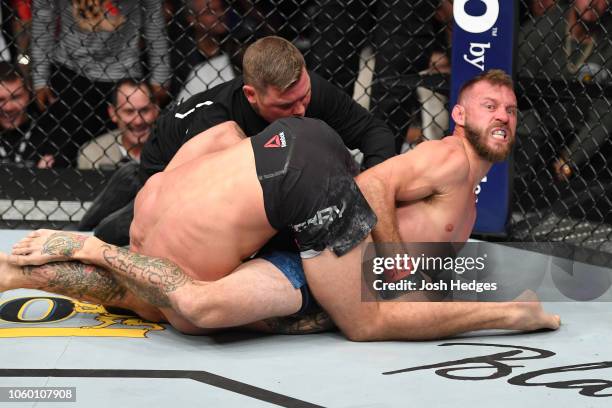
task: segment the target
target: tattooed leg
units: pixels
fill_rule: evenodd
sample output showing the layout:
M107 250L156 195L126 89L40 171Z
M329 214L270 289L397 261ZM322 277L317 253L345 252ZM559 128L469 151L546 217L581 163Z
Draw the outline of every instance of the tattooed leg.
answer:
M119 307L131 310L148 320L153 321L163 320L163 315L155 308L136 297L117 281L108 271L96 266L83 264L79 262L63 262L51 263L39 266L17 266L9 264L7 255L0 253L0 291L21 288L37 289L59 294L77 299L105 305Z
M242 265L230 275L214 282L198 281L192 279L177 265L167 259L145 256L105 243L94 237L88 237L81 249L74 252L72 257L83 262L94 264L107 270L132 293L161 310L173 326L183 332L198 333L199 328L224 328L244 325L277 316L290 316L301 308L301 294L299 289L294 289L283 274L270 263L263 260L252 260ZM288 333L310 332L329 327L321 315L309 321L295 320L265 322L258 325L260 330ZM30 255L14 256L17 263L24 264L36 257L60 238L67 243L73 238L46 232L46 241L37 243L33 246L24 245L22 252ZM55 253L63 251L66 244L52 246Z
M318 333L332 330L336 328L334 323L326 312L321 311L298 317L291 316L283 317L278 317L266 319L262 322L263 326L258 326L259 329L263 331L269 331L270 333L287 334L307 334Z

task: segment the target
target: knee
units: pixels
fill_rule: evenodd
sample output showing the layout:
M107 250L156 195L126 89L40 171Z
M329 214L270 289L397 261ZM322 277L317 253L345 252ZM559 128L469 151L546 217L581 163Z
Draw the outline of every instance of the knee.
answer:
M377 314L371 314L355 318L345 322L336 322L342 332L348 340L356 342L366 342L379 340L381 333L381 317Z
M167 315L167 319L171 326L176 330L183 334L190 335L206 335L211 334L217 330L211 329L199 327L195 325L189 320L183 318L179 316Z
M175 300L174 310L191 325L199 330L206 329L215 329L220 327L224 327L224 316L222 303L216 301L213 293L208 296L199 292L199 296L183 296Z

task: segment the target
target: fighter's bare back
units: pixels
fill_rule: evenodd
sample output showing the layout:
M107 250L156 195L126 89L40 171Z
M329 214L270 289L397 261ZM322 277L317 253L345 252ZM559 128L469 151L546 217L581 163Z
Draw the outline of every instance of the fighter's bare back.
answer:
M137 197L135 207L135 216L130 230L132 250L145 255L169 258L194 278L207 281L216 280L232 272L240 263L258 250L276 232L269 224L264 210L262 189L256 175L255 164L250 141L246 138L236 145L222 151L194 159L172 170L157 174L150 179Z

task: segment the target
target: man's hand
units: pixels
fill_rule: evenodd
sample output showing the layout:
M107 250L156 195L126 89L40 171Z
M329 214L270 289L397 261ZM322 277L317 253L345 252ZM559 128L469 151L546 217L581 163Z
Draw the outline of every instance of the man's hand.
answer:
M151 83L151 88L158 105L163 107L168 101L169 99L169 94L167 89L163 86L159 84L153 83Z
M56 98L52 90L47 86L36 90L36 101L39 108L43 113L49 104L55 102Z
M54 163L54 156L50 154L45 154L47 155L43 155L37 164L37 168L40 169L49 169L53 167Z
M567 160L562 157L558 158L553 164L553 169L555 173L556 178L560 181L568 181L572 175L573 171Z

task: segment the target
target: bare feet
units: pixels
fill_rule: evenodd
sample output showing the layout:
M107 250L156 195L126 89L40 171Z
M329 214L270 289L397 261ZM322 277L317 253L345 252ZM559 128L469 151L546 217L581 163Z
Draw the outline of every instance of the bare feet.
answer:
M74 260L77 252L83 249L85 242L89 237L84 235L61 231L40 229L31 233L14 245L12 250L12 254L8 259L10 263L17 265L40 265L51 262L58 261Z
M516 314L514 317L511 329L526 331L531 331L541 329L546 329L557 330L560 326L560 316L547 313L542 309L542 305L534 292L527 290L515 299Z
M10 264L8 260L9 256L1 252L0 253L0 293L8 290L15 289L19 287L17 283L19 277L21 273L21 268L17 266Z

